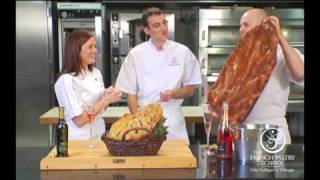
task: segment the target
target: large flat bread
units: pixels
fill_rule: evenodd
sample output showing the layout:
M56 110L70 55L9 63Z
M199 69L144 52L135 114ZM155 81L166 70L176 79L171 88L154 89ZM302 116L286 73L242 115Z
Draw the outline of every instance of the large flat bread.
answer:
M143 108L135 114L125 114L118 120L114 123L113 123L107 136L112 139L117 140L122 140L122 137L126 131L135 128L143 128L148 129L151 133L159 121L161 121L163 117L163 110L160 104L152 103ZM125 140L131 140L140 139L148 135L148 132L147 132L143 130L135 130L131 131L125 135Z
M276 63L276 53L278 41L275 29L272 25L270 19L262 23L251 30L241 39L234 50L230 55L221 71L216 83L211 87L208 93L208 102L212 107L213 110L220 119L223 113L222 105L225 100L229 103L229 121L232 123L236 122L240 123L244 122L246 118L258 99L270 77L273 69Z

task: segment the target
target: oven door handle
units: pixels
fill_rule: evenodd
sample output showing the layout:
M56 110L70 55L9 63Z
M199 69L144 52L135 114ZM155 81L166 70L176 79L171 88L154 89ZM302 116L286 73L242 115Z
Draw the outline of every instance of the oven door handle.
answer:
M202 34L202 39L204 42L205 38L205 31L203 29Z
M97 51L96 60L96 66L101 72L103 76L104 74L103 70L104 71L102 59L102 41L102 20L101 16L95 16L95 28L96 44ZM103 78L105 78L104 76Z

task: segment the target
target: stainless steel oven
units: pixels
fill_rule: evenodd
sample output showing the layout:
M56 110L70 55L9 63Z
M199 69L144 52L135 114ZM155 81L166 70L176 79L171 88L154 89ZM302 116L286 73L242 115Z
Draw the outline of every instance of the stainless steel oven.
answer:
M204 81L202 90L203 92L200 102L205 102L208 89L215 82L219 75L219 73L225 62L239 40L240 36L239 29L240 19L243 13L251 7L225 7L227 8L207 9L199 9L199 49L198 54L201 65ZM283 33L288 39L291 45L300 50L303 54L304 50L304 9L278 9L271 7L266 7L266 9L270 15L275 15L279 17ZM304 95L304 88L291 83L291 93L289 99L289 103L298 99L303 103Z
M61 71L63 63L63 53L64 48L65 40L69 33L76 29L84 29L90 32L95 35L97 44L97 51L98 49L96 60L96 66L101 72L104 77L105 62L104 64L103 60L103 56L102 25L102 17L101 19L102 10L101 12L102 7L101 3L57 3L58 17L58 31L59 65L59 71Z
M111 84L114 85L116 81L121 65L129 51L134 47L142 42L143 42L149 39L143 32L143 24L141 18L143 13L129 12L111 12L110 15L110 55L111 63L110 67ZM169 39L174 40L174 28L175 30L174 21L174 14L166 14L166 18L168 21ZM124 105L127 101L125 95L119 104Z
M207 9L199 9L199 44L198 57L201 64L203 84L201 96L199 102L205 103L207 98L206 96L209 88L217 79L220 71L229 55L233 50L240 37L239 32L239 24L241 15L250 7L235 8L229 7L223 7L225 8Z

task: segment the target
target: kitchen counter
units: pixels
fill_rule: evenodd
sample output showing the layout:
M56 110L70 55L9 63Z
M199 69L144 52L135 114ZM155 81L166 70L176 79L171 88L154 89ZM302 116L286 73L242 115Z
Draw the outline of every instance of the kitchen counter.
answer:
M203 114L204 114L203 110L201 106L182 106L182 110L185 117L187 123L203 123ZM112 123L114 122L121 117L124 113L129 112L129 111L128 107L112 107L112 106L107 108L107 110L103 112L101 116L105 121L107 123ZM53 107L53 108L43 114L39 117L39 123L43 125L46 125L57 124L58 120L58 107ZM291 99L293 100L289 100L289 102L287 110L289 112L303 112L304 110L304 100L298 99Z
M197 159L197 168L191 169L142 169L92 170L64 170L44 171L40 171L40 160L48 154L51 148L47 147L20 147L16 148L16 180L54 180L75 179L79 180L90 179L147 179L157 178L166 179L198 179L205 178L226 177L234 179L239 178L304 178L304 144L291 144L284 147L284 155L289 155L295 158L284 161L283 167L268 167L268 169L252 164L242 164L235 160L231 161L217 161L216 156L206 156L202 153L205 147L204 145L190 145L192 152Z
M53 143L53 125L58 123L58 107L53 107L53 108L43 114L39 117L39 123L42 125L49 125L49 137L48 139L50 147ZM182 110L185 117L186 122L189 123L203 123L203 114L204 114L203 110L201 106L182 106ZM129 111L128 107L115 107L109 106L106 111L103 112L101 116L105 120L106 124L110 124L114 122L121 117L124 113L129 112Z
M182 110L185 117L187 123L202 123L203 121L203 109L199 106L182 106ZM105 121L107 123L112 123L116 121L118 119L125 113L129 112L129 111L128 107L108 107L106 111L103 112L101 116ZM44 125L57 124L58 120L58 107L54 107L48 111L42 115L41 115L39 119L39 123Z
M49 125L49 145L53 144L53 125L58 123L58 107L53 107L53 108L43 114L39 117L39 123L42 125ZM203 114L204 114L203 110L201 106L182 106L182 110L185 117L186 123L203 123ZM129 111L128 107L115 107L111 106L107 108L107 110L103 112L101 116L105 120L106 124L111 124L121 117L124 113L129 112ZM294 100L289 100L289 102L287 110L289 112L303 112L304 110L304 100L299 98Z

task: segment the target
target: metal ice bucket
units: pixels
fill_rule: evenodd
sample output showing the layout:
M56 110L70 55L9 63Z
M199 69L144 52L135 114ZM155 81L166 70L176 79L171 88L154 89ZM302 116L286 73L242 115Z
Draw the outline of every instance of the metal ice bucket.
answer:
M256 161L254 157L253 159L254 154L266 155L268 154L262 147L259 140L263 132L267 129L273 128L277 129L280 127L278 126L266 124L243 124L236 128L236 131L238 131L240 137L234 140L235 155L237 160L238 160L243 164L253 163L257 163L257 159Z

